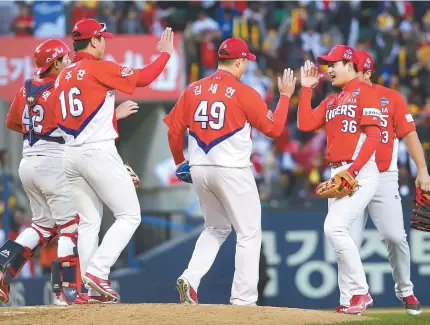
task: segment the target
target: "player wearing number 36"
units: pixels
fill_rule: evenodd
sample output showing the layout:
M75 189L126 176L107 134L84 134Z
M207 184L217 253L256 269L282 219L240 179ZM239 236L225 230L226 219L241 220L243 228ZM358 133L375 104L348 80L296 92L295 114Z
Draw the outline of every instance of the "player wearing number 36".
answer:
M141 211L134 185L124 164L116 149L115 140L118 136L115 108L115 90L129 94L133 93L136 87L143 87L148 85L160 75L168 61L173 50L173 33L169 27L162 33L159 47L161 54L154 62L142 69L133 69L129 67L123 67L113 62L103 60L106 41L114 36L106 31L106 26L93 19L85 19L78 22L72 30L73 46L76 54L71 64L60 73L55 83L56 109L56 120L59 127L63 132L66 146L64 160L66 176L72 187L72 191L80 217L78 249L83 277L83 282L90 287L89 296L102 296L106 302L119 302L119 294L112 288L108 279L111 268L141 222ZM103 207L103 201L112 211L116 220L106 233L100 246L98 244Z
M360 217L376 192L379 179L379 173L375 158L375 151L380 141L381 108L380 97L372 87L360 81L357 74L359 61L357 56L353 49L344 45L337 45L328 54L317 58L319 64L328 65L328 76L333 86L342 88L341 92L334 94L323 100L317 108L311 109L312 88L318 84L320 76L318 69L313 63L306 61L301 70L301 82L302 86L298 111L298 128L303 131L314 131L325 127L327 138L327 149L325 158L331 167L331 180L317 187L317 193L328 198L328 213L325 220L324 229L326 235L336 250L338 265L347 271L350 281L350 302L343 312L354 314L362 313L373 304L358 248L350 232L351 225ZM336 195L336 191L341 192L350 187L349 195Z
M280 98L275 112L270 111L258 92L239 81L248 64L248 60L256 60L255 55L251 54L246 43L238 38L230 38L223 42L218 51L219 66L215 73L188 86L182 94L174 107L164 120L168 127L168 141L177 169L177 177L186 182L192 182L197 193L205 221L205 227L196 244L194 252L188 267L178 279L177 284L181 303L197 304L197 291L201 280L211 267L220 247L230 233L233 225L237 235L235 270L230 302L236 305L254 305L258 297L257 289L261 240L261 206L255 181L252 174L250 158L252 145L251 138L251 127L255 127L269 137L277 137L281 134L287 117L290 99L295 89L295 79L291 70L285 70L283 76L278 79ZM183 154L183 136L188 128L188 139L190 156L188 163Z

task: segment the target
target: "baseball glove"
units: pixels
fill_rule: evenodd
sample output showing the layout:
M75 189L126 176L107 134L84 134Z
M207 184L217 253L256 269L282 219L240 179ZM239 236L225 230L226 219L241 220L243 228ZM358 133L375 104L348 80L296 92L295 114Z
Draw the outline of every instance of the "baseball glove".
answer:
M192 183L192 178L191 176L189 163L187 160L185 163L178 167L175 173L176 176L180 181L188 183Z
M322 197L327 198L339 198L343 197L347 195L352 195L358 187L358 183L354 177L346 170L344 170L335 175L328 180L319 184L316 189L316 194Z
M416 197L413 202L413 206L412 213L410 220L410 227L414 229L419 230L426 232L430 232L430 196L428 193L424 192L418 187L416 190Z
M138 188L140 184L140 180L136 173L134 171L128 163L126 163L125 166L133 182L136 189Z

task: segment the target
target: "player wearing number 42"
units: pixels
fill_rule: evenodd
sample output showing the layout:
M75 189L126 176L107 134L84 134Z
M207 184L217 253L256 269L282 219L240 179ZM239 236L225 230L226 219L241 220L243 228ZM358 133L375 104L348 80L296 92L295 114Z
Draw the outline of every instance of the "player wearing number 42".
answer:
M80 216L78 248L82 278L86 286L90 287L87 301L97 297L107 303L117 303L120 299L119 294L111 287L109 276L111 268L141 222L141 211L135 188L128 171L117 151L114 140L119 136L116 123L115 100L115 89L128 94L133 94L136 87L146 87L160 75L167 63L173 50L173 33L170 27L163 32L159 44L161 55L150 64L142 69L135 69L121 66L113 62L103 60L106 43L113 35L106 30L107 26L93 19L85 19L76 23L72 30L73 46L76 54L71 64L60 73L55 83L56 111L56 120L59 127L64 133L65 145L64 163L66 176L72 187L72 191ZM99 247L98 239L103 209L103 202L113 211L115 223L109 228Z
M196 244L195 250L187 268L177 280L177 287L182 303L196 304L198 287L202 278L211 267L220 247L230 233L233 226L237 234L236 263L230 302L236 305L254 305L257 300L258 269L261 243L261 206L255 181L251 169L250 157L252 147L251 136L251 125L270 137L276 137L280 135L284 127L288 112L290 98L295 88L295 79L290 69L284 71L284 75L278 79L280 98L275 112L268 110L267 105L255 90L239 81L248 64L248 60L256 60L255 55L251 54L246 43L238 38L231 38L224 41L218 50L219 68L215 73L188 86L182 94L173 109L164 119L168 127L168 141L177 169L176 174L180 180L193 184L198 196L205 221L205 227ZM190 153L189 162L185 160L183 138L187 128L189 132L188 147Z
M352 223L363 213L376 191L379 179L379 173L375 160L375 151L380 141L381 108L379 96L371 87L360 81L357 75L359 61L353 49L344 45L337 45L328 54L317 58L319 64L328 65L328 75L334 87L342 87L342 91L323 100L317 108L312 109L311 104L312 88L317 85L321 76L317 67L307 60L301 70L301 89L298 113L298 128L303 131L314 131L325 127L327 139L327 149L325 158L331 167L331 179L317 186L317 193L324 197L328 197L328 213L325 220L324 229L326 235L334 247L337 255L338 264L343 266L349 271L348 275L351 281L351 297L348 307L343 312L353 314L363 313L373 303L360 257L359 250L349 231ZM349 195L342 197L336 192L344 192L345 187L351 187Z

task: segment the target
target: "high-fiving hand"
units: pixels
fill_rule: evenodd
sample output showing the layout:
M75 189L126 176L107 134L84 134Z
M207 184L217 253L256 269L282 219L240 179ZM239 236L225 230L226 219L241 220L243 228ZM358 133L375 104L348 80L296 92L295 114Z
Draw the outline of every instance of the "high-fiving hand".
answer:
M160 52L166 52L170 54L172 54L174 47L174 33L170 27L168 27L162 32L160 40L158 44L158 48Z
M300 77L301 86L304 87L314 88L319 82L320 79L322 75L319 73L318 69L313 63L308 60L303 64L305 65L301 67L301 79Z
M284 69L284 72L282 78L278 76L278 85L279 91L281 95L286 95L290 97L294 94L296 82L296 77L294 77L294 74L292 69L288 68L289 69Z

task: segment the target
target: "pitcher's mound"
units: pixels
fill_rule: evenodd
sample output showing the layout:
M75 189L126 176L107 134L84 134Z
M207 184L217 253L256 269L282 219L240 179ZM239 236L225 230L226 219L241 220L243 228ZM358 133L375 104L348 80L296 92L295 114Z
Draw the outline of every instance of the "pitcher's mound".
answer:
M192 324L217 325L249 324L254 325L279 325L330 324L337 324L353 320L367 320L367 317L337 314L333 311L324 311L270 307L243 307L224 305L200 305L196 306L173 304L120 304L116 305L94 305L62 307L46 306L10 308L0 308L0 325L33 325L37 324L52 325L64 324L71 325L113 325L117 324L122 325L188 325Z

